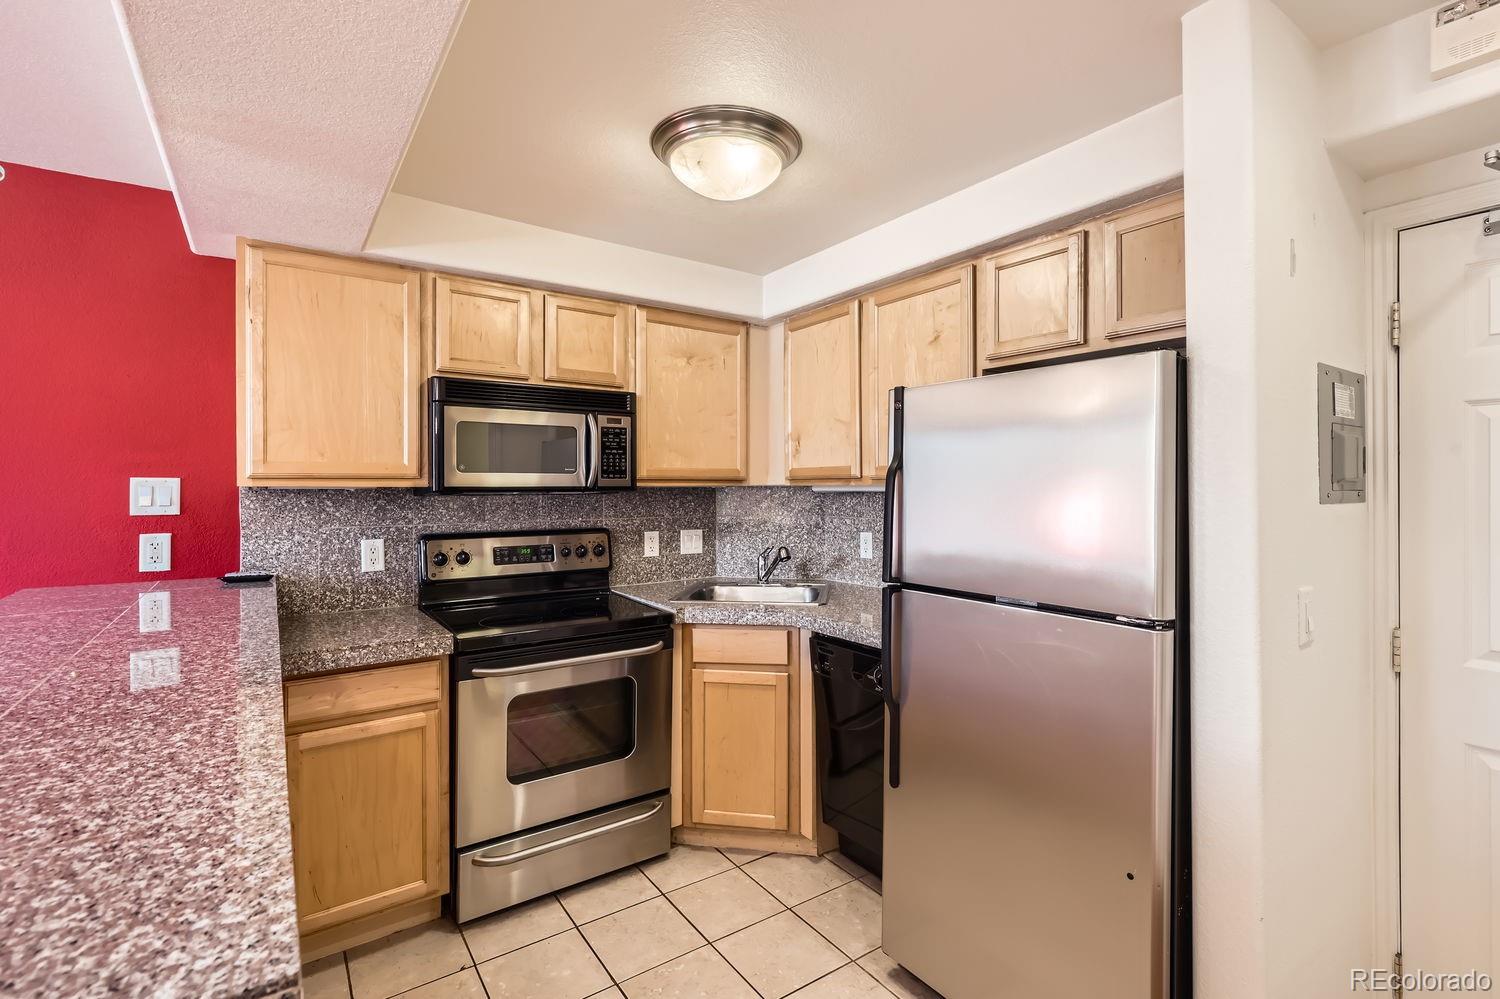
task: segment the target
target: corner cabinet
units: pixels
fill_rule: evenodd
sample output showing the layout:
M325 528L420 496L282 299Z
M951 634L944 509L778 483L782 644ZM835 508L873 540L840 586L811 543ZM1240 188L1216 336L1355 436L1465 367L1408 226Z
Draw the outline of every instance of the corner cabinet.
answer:
M858 301L846 302L790 320L785 326L784 339L786 450L786 475L789 480L856 480L861 474L861 414L860 395L864 378L861 359Z
M638 308L636 342L638 409L636 424L637 481L660 484L742 482L748 475L748 327L743 323L651 308Z
M346 946L437 915L440 897L448 891L448 773L444 661L432 660L287 682L285 686L286 752L298 923L306 959L310 952Z
M426 479L423 448L423 348L420 273L397 266L242 243L239 260L237 354L239 484L244 485L325 486L421 485Z

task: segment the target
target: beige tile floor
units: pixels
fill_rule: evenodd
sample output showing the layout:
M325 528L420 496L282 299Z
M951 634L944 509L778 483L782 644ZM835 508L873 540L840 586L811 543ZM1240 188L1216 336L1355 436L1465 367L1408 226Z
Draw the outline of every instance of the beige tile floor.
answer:
M941 999L880 951L880 881L838 853L814 858L677 845L670 854L459 927L444 919L303 966L306 999L652 999L711 997L727 999Z

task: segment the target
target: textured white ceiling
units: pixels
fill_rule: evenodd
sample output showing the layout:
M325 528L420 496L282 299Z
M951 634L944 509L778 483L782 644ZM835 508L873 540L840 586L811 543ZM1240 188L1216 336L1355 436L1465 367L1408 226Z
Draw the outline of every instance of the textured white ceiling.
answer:
M286 0L235 3L171 0L117 0L159 131L190 241L198 252L232 256L237 235L350 252L358 252L392 177L464 0L373 0L314 3Z
M158 188L169 186L110 0L14 0L0 4L0 161Z
M1278 4L1299 26L1319 48L1327 48L1419 11L1438 7L1436 0L1275 0Z
M471 3L394 184L400 193L516 221L763 274L1170 98L1180 91L1180 16L1195 0L1077 0L1064 6L1037 2L949 0L660 0L646 3L555 2ZM788 118L803 134L804 154L766 193L739 203L712 202L688 191L652 156L647 139L657 120L682 108L708 102L759 106Z

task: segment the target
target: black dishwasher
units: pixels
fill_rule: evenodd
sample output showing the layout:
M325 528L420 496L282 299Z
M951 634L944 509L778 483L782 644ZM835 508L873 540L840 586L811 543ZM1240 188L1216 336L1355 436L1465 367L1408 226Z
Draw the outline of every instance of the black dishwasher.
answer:
M815 634L811 641L813 682L817 715L818 762L824 822L838 832L841 853L878 875L882 871L883 769L885 710L880 681L881 653L875 648Z

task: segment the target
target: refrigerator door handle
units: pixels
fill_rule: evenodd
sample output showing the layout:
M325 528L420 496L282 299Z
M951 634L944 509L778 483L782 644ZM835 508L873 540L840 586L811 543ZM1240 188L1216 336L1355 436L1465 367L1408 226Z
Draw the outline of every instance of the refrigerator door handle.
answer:
M886 754L888 783L893 790L900 787L900 712L899 615L901 591L898 586L886 586L882 592L882 615L881 684L883 696L888 711L887 723L888 745Z
M897 535L900 522L898 512L900 501L899 481L901 474L903 457L904 413L904 387L898 386L891 389L889 402L890 454L884 485L882 580L891 583L900 582L900 539Z

